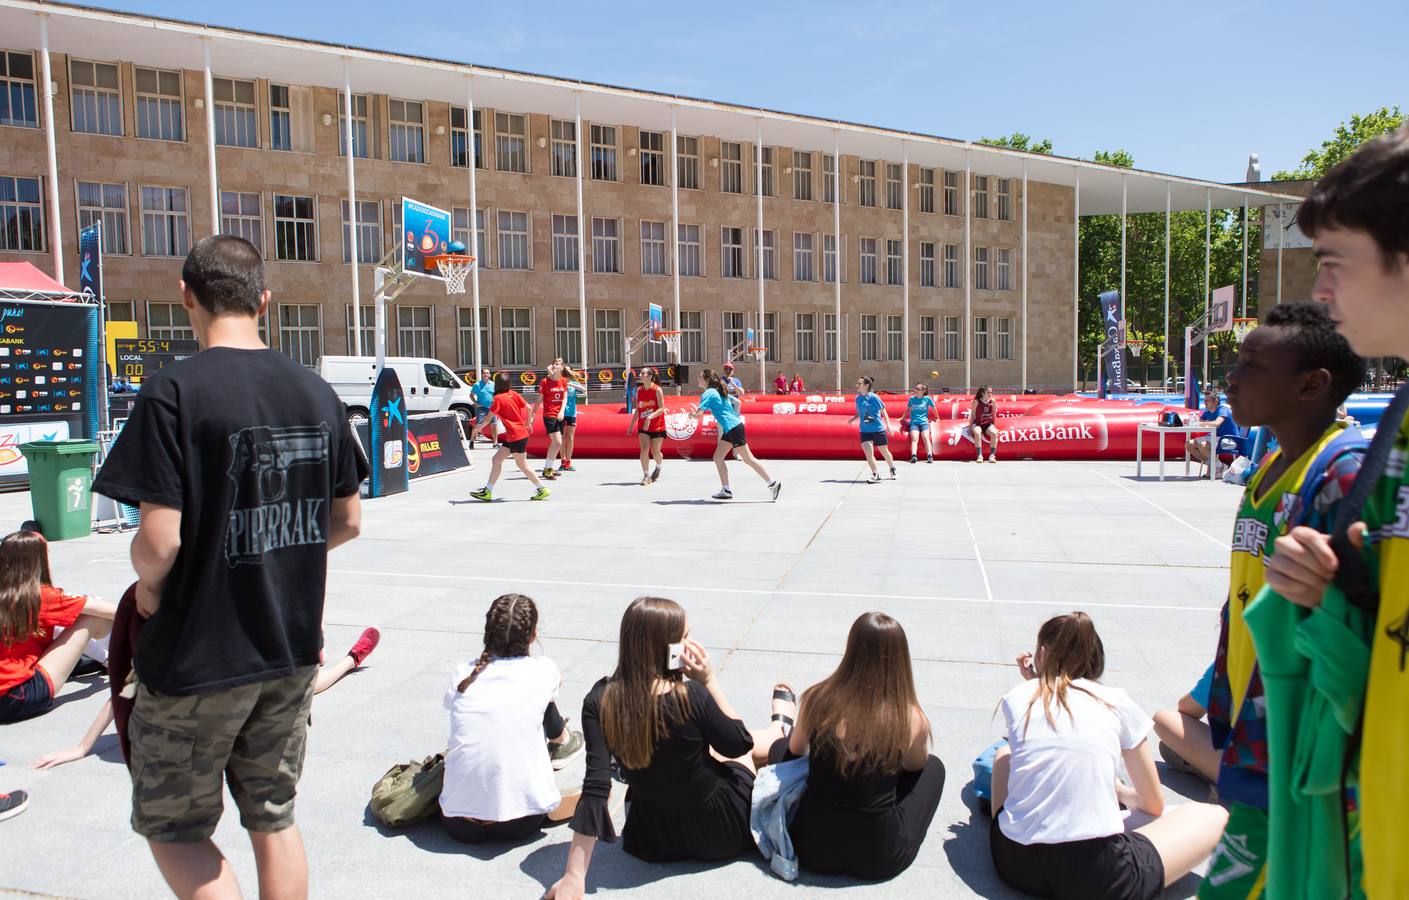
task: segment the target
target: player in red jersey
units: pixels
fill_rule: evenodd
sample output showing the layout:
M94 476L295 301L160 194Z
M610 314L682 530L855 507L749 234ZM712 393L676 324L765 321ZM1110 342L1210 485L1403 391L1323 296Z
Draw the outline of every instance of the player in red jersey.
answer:
M544 422L549 441L546 452L544 468L541 475L546 479L554 480L558 477L553 465L563 445L564 409L567 393L570 389L563 373L563 364L556 360L548 366L547 376L539 384L539 402L543 409Z
M647 365L638 372L635 405L635 416L631 422L637 427L640 450L640 462L643 474L642 486L650 485L659 478L663 461L662 446L666 436L665 421L666 412L664 392L658 381L655 369ZM652 458L655 464L654 471L649 470ZM628 435L632 426L628 425Z
M978 462L983 462L983 440L990 441L990 451L989 462L997 463L996 453L998 440L996 428L996 406L992 396L991 386L985 385L979 388L975 396L968 423L968 434L975 444Z

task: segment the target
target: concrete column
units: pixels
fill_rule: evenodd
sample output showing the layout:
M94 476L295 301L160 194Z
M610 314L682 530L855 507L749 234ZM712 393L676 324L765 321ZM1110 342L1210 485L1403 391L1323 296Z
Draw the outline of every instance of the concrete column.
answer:
M350 68L350 62L344 57L344 87L343 108L344 122L343 137L347 149L346 160L348 187L349 217L349 242L352 295L352 347L354 356L362 356L365 349L362 345L361 324L358 215L353 144Z
M207 134L208 175L210 196L211 235L220 234L220 212L215 130L213 83L211 65L210 43L208 39L203 39L203 75L205 115Z
M473 118L475 109L472 77L466 76L467 101L466 120L470 199L470 245L466 250L477 257L470 273L472 297L472 323L474 335L473 357L475 368L476 381L484 364L482 357L482 329L479 272L484 260L478 259L479 247L478 243L477 168L475 158L475 136L473 126Z
M51 87L54 83L52 78L47 21L47 15L41 13L39 17L41 46L41 70L42 82L40 91L44 106L45 135L48 170L49 201L47 215L50 250L53 256L54 279L60 283L64 283L64 267L61 216L59 192L54 117Z

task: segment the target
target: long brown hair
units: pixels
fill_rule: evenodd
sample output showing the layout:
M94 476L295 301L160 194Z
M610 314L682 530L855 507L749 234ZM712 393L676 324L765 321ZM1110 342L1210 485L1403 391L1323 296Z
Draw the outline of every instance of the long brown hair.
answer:
M1024 720L1024 733L1034 707L1040 699L1047 722L1055 728L1054 705L1065 711L1068 717L1073 716L1068 701L1068 689L1078 690L1109 706L1104 700L1074 682L1079 679L1097 680L1104 674L1105 658L1103 644L1090 617L1085 612L1078 611L1048 619L1039 629L1037 641L1039 651L1033 663L1037 673L1038 690L1030 702Z
M620 624L618 664L602 695L601 720L608 748L629 769L644 769L650 764L656 743L668 735L670 726L688 714L688 699L681 670L667 670L668 645L683 641L686 629L686 613L678 603L665 598L644 596L634 600L624 613ZM657 683L668 682L675 704L661 703L657 693Z
M700 378L706 382L708 388L715 389L723 399L728 399L729 395L729 391L727 383L724 376L712 369L707 368L701 371Z
M500 596L493 601L485 616L484 648L470 674L458 684L457 691L463 693L494 658L526 657L537 628L538 612L532 599L522 594L511 593Z
M0 542L0 645L9 645L40 635L39 614L41 603L41 587L50 583L47 544L43 536L33 531L23 530L6 535Z
M912 715L918 705L907 638L899 622L882 612L867 612L856 619L850 629L843 658L831 676L805 691L802 701L809 743L830 748L843 775L863 771L898 772L912 740Z

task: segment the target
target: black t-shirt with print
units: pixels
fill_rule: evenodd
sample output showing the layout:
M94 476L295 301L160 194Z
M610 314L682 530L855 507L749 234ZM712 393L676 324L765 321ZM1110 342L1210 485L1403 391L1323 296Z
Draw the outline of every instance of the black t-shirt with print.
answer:
M337 397L327 382L278 351L216 347L160 371L145 381L132 413L94 483L94 492L132 505L148 502L181 510L181 548L163 589L160 609L141 630L134 665L142 683L159 694L197 694L282 676L319 661L331 500L354 495L367 472Z

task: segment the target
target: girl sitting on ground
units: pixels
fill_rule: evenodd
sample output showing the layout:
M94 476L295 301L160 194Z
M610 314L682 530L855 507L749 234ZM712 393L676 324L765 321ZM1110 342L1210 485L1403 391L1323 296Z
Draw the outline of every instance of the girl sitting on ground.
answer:
M1160 709L1153 716L1153 728L1160 741L1159 751L1166 763L1173 769L1195 775L1212 784L1217 783L1222 753L1213 743L1209 723L1206 718L1214 672L1211 663L1192 690L1179 699L1175 709Z
M538 612L532 598L512 593L496 597L485 616L484 649L473 665L465 663L456 671L443 701L450 714L451 731L440 798L440 823L453 838L464 843L522 840L545 824L565 821L576 808L578 796L562 797L553 774L583 752L582 734L568 730L555 702L562 676L551 658L529 656L530 647L537 639Z
M42 714L52 707L55 695L73 671L90 640L105 637L111 628L116 605L94 598L70 595L51 585L46 539L35 531L19 531L0 539L0 723L14 722ZM54 628L64 629L56 639Z
M1218 843L1229 814L1219 806L1189 802L1166 812L1148 736L1152 722L1123 690L1099 683L1105 664L1103 644L1087 614L1076 612L1047 620L1038 632L1036 653L1021 653L1017 662L1024 681L1005 695L1000 704L1007 725L1008 743L994 759L990 848L996 871L1007 884L1030 895L1087 900L1151 900L1202 862ZM1148 823L1127 831L1120 806L1152 816ZM1122 760L1134 786L1118 780L1116 770Z
M918 704L906 634L898 622L884 613L868 612L859 617L851 627L843 658L831 676L805 691L791 736L777 741L770 752L771 764L811 753L807 784L789 829L799 864L817 873L880 880L894 877L913 863L937 809L945 783L943 762L929 752L931 725Z
M647 862L728 860L755 848L749 825L752 788L756 771L772 743L783 736L782 721L793 705L776 706L773 725L752 735L726 698L704 648L689 639L685 610L672 600L645 596L632 602L621 619L617 671L596 683L583 702L582 722L587 744L587 765L581 800L570 825L574 833L564 874L547 892L548 900L581 900L592 852L598 840L618 840L608 807L614 756L629 790L623 850ZM786 685L779 685L776 693L791 694Z

